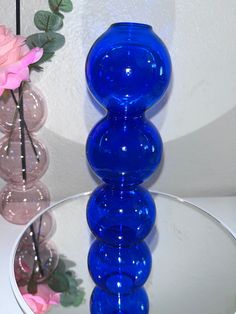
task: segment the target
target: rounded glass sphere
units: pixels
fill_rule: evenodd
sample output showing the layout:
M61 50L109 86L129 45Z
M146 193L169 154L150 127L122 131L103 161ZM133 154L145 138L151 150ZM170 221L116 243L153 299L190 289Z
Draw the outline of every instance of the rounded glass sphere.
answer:
M39 181L30 187L20 186L13 186L8 184L1 190L0 205L0 211L2 216L7 220L12 223L16 224L23 225L27 223L36 215L41 211L46 208L50 205L50 196L49 192L47 188L43 183ZM50 222L47 221L47 228L51 226ZM46 228L43 223L43 230Z
M90 133L88 138L86 147L87 157L90 165L96 174L100 177L107 183L118 184L140 184L154 172L160 163L162 157L163 145L160 135L154 125L143 116L125 119L112 115L108 115L98 123Z
M147 279L150 273L152 260L150 251L145 242L141 242L135 245L128 247L117 247L109 245L101 241L97 240L91 246L88 257L88 267L93 281L100 287L112 293L118 293L125 294L133 292L137 288L143 286Z
M118 294L110 294L100 288L96 287L93 291L91 298L90 305L90 310L91 314L132 314L130 313L137 314L149 314L149 302L148 297L146 291L142 288L138 289L131 294L124 295Z
M56 223L51 213L46 212L32 224L35 233L39 244L46 241L47 240L52 236L56 227ZM31 245L33 240L33 236L32 228L29 227L26 231L22 237L21 242L24 242L25 245Z
M98 102L110 111L122 113L133 113L142 112L153 105L161 99L168 87L171 76L171 63L169 53L161 39L154 33L151 26L145 24L133 23L115 23L95 42L89 53L86 64L86 75L89 89Z
M43 244L38 245L38 257L37 255L33 241L31 246L26 245L23 243L19 247L16 253L15 258L14 264L15 274L16 280L19 286L23 286L27 282L33 277L36 282L41 282L45 280L56 268L58 264L59 257L56 249L53 244L48 242Z
M29 84L25 84L23 91L24 118L25 121L28 128L29 132L36 132L42 127L46 120L47 116L47 109L46 102L40 91L33 86ZM8 133L12 131L12 128L18 129L19 125L19 114L16 108L16 105L12 96L10 92L6 93L0 99L0 131L4 133ZM19 99L19 94L17 89L14 94L18 102Z
M21 133L17 131L12 134L10 141L8 136L3 137L0 142L0 177L5 180L5 181L14 185L21 185L25 184L29 185L38 180L43 176L46 171L48 167L49 162L49 158L48 153L46 148L39 140L32 136L33 143L38 156L38 161L32 146L32 144L28 136L25 137L26 175L26 182L24 182L22 172L21 145L20 134Z
M109 185L102 185L94 191L89 200L87 207L87 220L90 228L94 235L105 242L114 245L120 245L125 246L133 244L142 240L149 234L155 222L156 213L155 204L149 192L145 189L139 186L136 187L120 188Z

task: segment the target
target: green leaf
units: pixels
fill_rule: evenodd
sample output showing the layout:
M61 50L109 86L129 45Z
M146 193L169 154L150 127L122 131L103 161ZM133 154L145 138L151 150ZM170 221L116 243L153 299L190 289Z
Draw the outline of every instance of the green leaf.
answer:
M65 12L71 12L73 9L73 4L71 0L49 0L49 5L53 13L60 11Z
M67 277L62 273L58 272L54 272L50 277L48 280L48 284L51 289L56 292L64 292L68 291L70 286Z
M57 266L56 269L57 272L65 272L66 270L66 266L64 261L60 258Z
M38 66L48 61L51 61L51 59L55 54L54 52L50 52L44 51L43 55L39 61L34 64L34 65Z
M74 278L70 276L67 276L70 286L70 288L77 288L78 284L77 285L77 280Z
M85 291L82 289L80 289L75 292L77 293L71 293L71 291L61 294L60 302L62 306L67 307L72 306L77 307L81 305L85 299Z
M29 66L30 70L34 70L38 72L39 72L43 71L43 67L40 66L35 63L36 64L32 64Z
M32 48L37 47L44 48L44 49L47 53L54 52L62 47L65 43L65 38L63 35L50 31L45 33L40 33L34 34L28 37L26 41L27 45L32 49Z
M60 12L54 12L54 14L55 14L62 18L63 19L64 19L64 15Z
M50 12L41 10L36 13L34 17L34 22L36 26L39 30L45 31L47 32L51 30L54 31L58 31L63 25L63 19L58 15Z
M79 290L77 295L74 299L73 305L76 307L80 306L83 302L85 297L85 291L83 290Z
M72 306L74 303L75 298L76 300L76 296L72 295L68 293L64 293L61 295L60 302L62 306L67 307Z

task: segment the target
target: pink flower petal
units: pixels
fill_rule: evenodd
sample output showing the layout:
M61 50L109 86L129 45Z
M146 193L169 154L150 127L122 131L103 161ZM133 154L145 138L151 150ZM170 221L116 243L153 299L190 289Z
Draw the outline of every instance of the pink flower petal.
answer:
M37 313L38 308L36 302L32 299L27 297L29 296L25 295L24 298L25 301L34 313Z
M30 65L40 60L43 54L43 49L37 47L30 50L25 42L25 38L21 36L15 35L8 29L4 26L0 24L0 96L3 93L4 89L15 89L19 87L22 81L29 80L29 65Z
M4 71L1 72L0 70L0 86L4 85L6 83L7 75Z
M12 49L13 49L18 46L16 46L17 40L17 38L12 38L12 39L5 43L0 43L0 55L3 55L12 51Z
M59 293L55 293L55 294L51 296L50 300L50 304L55 305L56 305L60 304L60 300L61 294Z
M39 48L33 48L33 49L29 51L30 52L26 54L21 60L22 67L23 66L27 66L31 64L35 63L40 60L43 54L43 49Z
M13 90L18 88L20 85L22 81L26 81L29 80L29 71L28 67L24 67L26 68L22 68L22 70L19 70L18 73L8 73L7 76L5 84L2 84L0 87L0 88L9 89Z
M58 305L60 302L60 293L57 293L52 290L45 284L39 284L38 287L38 291L36 295L32 295L28 293L26 287L21 287L20 290L22 294L24 299L33 311L38 314L44 314L48 312L51 308L52 305Z
M19 48L13 48L9 53L9 51L4 54L1 58L3 59L1 63L1 60L0 62L0 67L6 67L8 65L12 64L16 62L21 58ZM1 46L0 49L1 51ZM5 61L4 61L3 61L4 60L5 59Z
M7 28L3 25L0 25L0 35L5 34L5 30Z

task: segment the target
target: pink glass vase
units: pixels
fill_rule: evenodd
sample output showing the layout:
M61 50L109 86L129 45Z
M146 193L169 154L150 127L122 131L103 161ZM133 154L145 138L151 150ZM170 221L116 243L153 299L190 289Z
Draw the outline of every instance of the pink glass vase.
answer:
M38 283L42 282L51 275L56 268L58 264L59 257L57 251L55 247L52 243L48 242L38 244L38 252L36 252L34 243L32 242L30 246L22 242L19 246L15 256L14 267L16 280L19 286L23 286L27 284L31 279Z
M37 242L40 244L47 241L53 234L56 228L56 222L52 214L53 213L46 213L40 216L32 225L34 229L34 231L37 236ZM22 237L21 242L26 244L24 245L30 245L32 244L33 240L32 228L29 227L26 231Z
M12 135L10 142L8 136L3 137L0 142L0 177L10 184L23 186L22 168L21 161L21 145L20 136L19 132L15 131ZM42 177L46 171L48 167L49 161L48 153L46 147L34 136L32 136L33 144L36 150L38 156L36 156L34 151L30 140L27 135L25 139L26 157L26 165L27 185L31 185Z
M13 94L10 93L0 98L0 129L5 135L0 141L0 177L8 183L1 191L0 206L2 216L11 223L20 224L26 224L37 214L50 205L50 197L48 189L39 181L46 171L49 163L49 157L46 147L38 140L33 132L39 130L45 122L47 115L47 106L44 98L38 90L25 82L22 92L22 97L17 89ZM22 99L23 109L20 105L20 99Z
M36 87L29 84L25 83L23 90L24 100L24 118L28 128L29 132L35 132L39 130L44 124L46 120L47 116L47 109L46 102L44 97L41 93ZM15 128L19 128L19 115L16 109L16 105L10 92L0 99L0 131L4 133L10 133L14 124L15 120ZM18 93L17 91L13 92L18 100Z
M27 223L36 215L44 209L50 205L50 195L48 190L46 186L41 182L39 181L32 186L28 188L24 186L13 186L9 184L6 185L1 192L0 204L0 208L2 216L8 221L15 224L23 225Z

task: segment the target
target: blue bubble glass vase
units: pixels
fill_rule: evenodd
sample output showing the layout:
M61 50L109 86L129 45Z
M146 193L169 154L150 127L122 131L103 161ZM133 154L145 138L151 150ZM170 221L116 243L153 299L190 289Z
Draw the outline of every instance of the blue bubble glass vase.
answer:
M87 206L87 219L90 229L97 239L91 246L88 257L88 267L92 278L97 286L92 294L90 310L92 314L131 313L148 313L149 309L147 294L142 287L145 283L150 273L152 263L150 251L144 240L151 230L155 222L156 210L154 202L149 192L139 185L155 172L161 161L163 148L161 137L154 125L145 116L145 111L155 104L158 104L168 89L171 76L171 63L169 54L165 46L149 25L136 23L115 23L94 43L89 53L86 64L86 75L88 87L91 94L101 105L107 109L107 114L91 131L86 144L87 159L93 171L105 182L95 190L91 196Z

